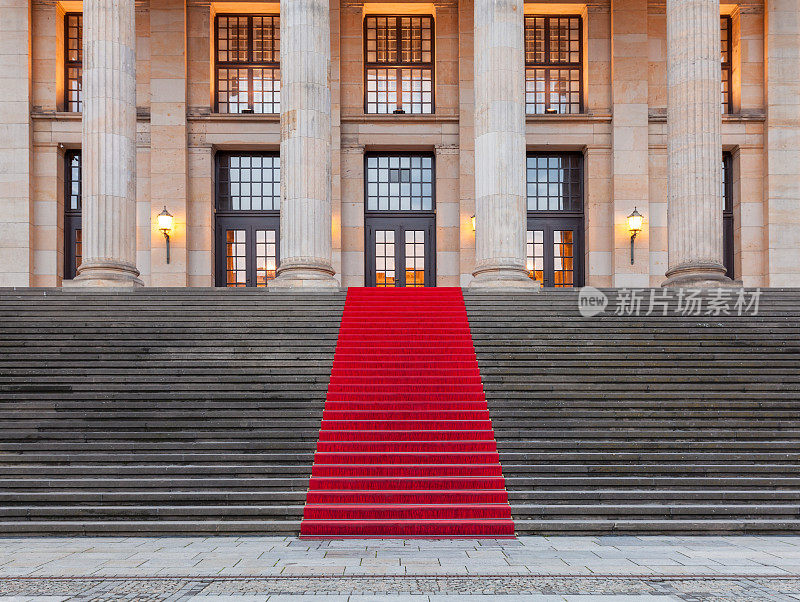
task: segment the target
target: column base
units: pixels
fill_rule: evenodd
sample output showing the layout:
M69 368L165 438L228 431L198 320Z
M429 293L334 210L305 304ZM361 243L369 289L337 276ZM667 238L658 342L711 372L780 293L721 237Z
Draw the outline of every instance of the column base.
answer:
M78 274L75 279L64 286L72 288L134 288L143 287L144 283L139 277L139 271L132 265L120 262L101 261L103 262L84 262L78 269Z
M268 283L268 288L283 289L293 288L306 290L321 289L327 290L341 288L339 283L334 277L334 271L330 267L324 266L309 266L308 264L293 266L286 266L285 264L278 269L278 274L276 278Z
M538 292L541 288L539 283L528 277L527 273L524 269L508 267L498 267L482 268L473 272L473 280L469 283L468 288L475 289L481 288L486 289L510 289L531 292Z
M727 277L725 268L718 264L685 264L669 270L666 274L667 279L660 285L665 288L710 288L733 287L738 286L736 282Z

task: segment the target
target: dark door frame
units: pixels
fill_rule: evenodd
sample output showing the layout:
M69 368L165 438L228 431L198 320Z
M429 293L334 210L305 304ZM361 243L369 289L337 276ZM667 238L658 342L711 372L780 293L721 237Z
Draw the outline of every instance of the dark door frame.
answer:
M574 234L573 281L572 287L580 287L585 285L585 232L584 215L580 213L550 212L528 212L527 221L527 230L544 230L543 287L554 287L554 240L553 231L558 230L573 230Z
M257 282L255 230L276 230L276 262L280 264L280 211L270 211L268 212L254 212L218 213L215 217L215 287L227 287L227 271L226 262L227 258L225 234L226 230L246 230L246 287L255 287Z
M734 224L733 205L733 189L732 154L724 151L723 156L724 193L723 204L723 264L726 270L726 275L731 279L735 278Z
M395 212L380 211L365 213L365 287L376 287L375 242L375 230L393 230L400 234L395 244L396 287L405 287L405 232L411 230L422 230L426 232L425 247L425 287L436 287L436 223L435 212L411 212L407 211Z

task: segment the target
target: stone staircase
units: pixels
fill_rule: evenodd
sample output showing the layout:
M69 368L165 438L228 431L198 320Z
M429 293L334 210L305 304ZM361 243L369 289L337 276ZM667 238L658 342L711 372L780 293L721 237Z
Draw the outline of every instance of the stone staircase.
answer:
M578 314L578 292L548 290L538 295L465 292L465 301L518 533L665 533L794 532L800 530L800 290L763 290L758 315L684 316L672 305L664 317L659 307L651 316L612 315L619 302L619 291L607 291L611 301L605 313L589 319ZM647 310L650 291L644 291L644 314Z
M126 293L0 289L0 533L273 533L298 534L346 294L303 294L217 289L150 289ZM605 313L589 319L578 315L577 292L548 290L538 295L465 292L467 311L518 533L699 533L800 531L800 290L764 290L757 316L681 316L671 309L668 316L615 316L618 291L607 291L612 300Z
M298 534L345 297L345 293L307 294L274 293L261 290L189 289L149 289L125 293L0 289L0 533L160 533L251 532Z

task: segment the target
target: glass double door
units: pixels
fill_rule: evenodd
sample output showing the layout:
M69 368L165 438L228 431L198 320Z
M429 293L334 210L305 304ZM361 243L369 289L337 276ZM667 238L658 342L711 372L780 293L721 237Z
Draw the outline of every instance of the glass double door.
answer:
M367 215L365 224L366 248L366 285L376 287L418 287L435 286L435 216L411 216L405 215L396 217Z
M541 217L533 217L529 215L528 220L526 246L528 276L545 287L579 287L584 285L584 229L582 217L565 218Z
M238 216L217 216L215 249L216 263L216 287L265 287L269 281L275 278L280 257L279 252L280 237L279 232L280 216Z

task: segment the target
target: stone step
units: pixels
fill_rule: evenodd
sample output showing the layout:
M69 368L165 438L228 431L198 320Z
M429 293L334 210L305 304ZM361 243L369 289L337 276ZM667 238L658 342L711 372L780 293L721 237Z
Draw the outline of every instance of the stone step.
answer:
M177 534L181 535L202 534L253 534L260 533L274 535L296 535L300 528L300 520L183 520L118 520L114 521L102 520L71 520L55 519L51 521L31 520L10 520L0 521L0 532L10 535L118 535L135 536Z
M673 504L659 503L655 504L568 504L538 505L512 504L512 511L518 520L528 520L566 518L584 518L596 516L608 519L620 519L624 520L633 518L644 519L712 519L720 517L746 519L774 519L778 518L794 520L800 520L800 504L760 504L756 503L738 504L723 503L713 504Z
M301 520L303 515L303 505L213 505L209 504L193 505L94 505L83 504L76 506L53 505L0 506L0 521L13 519L20 520L51 520L60 521L65 519L102 520L139 520L146 519L169 520L195 518L202 520L214 518L218 520L236 520L260 518L265 520L284 519Z
M308 487L308 477L279 475L271 477L216 477L212 478L192 477L137 476L136 478L83 478L71 475L47 478L5 476L0 483L0 491L47 489L52 490L60 489L83 490L137 490L144 489L169 491L182 490L193 490L199 488L224 488L248 490L256 490L271 489L305 491Z
M800 531L800 520L760 518L756 519L735 517L727 520L719 517L712 519L693 519L689 520L677 519L660 520L654 519L609 519L593 518L589 519L515 520L516 533L523 534L535 533L544 535L583 534L663 534L667 533L693 535L700 533L707 535L717 534L774 533L795 533Z
M509 491L509 498L513 505L522 505L585 504L601 507L605 505L648 504L664 505L677 504L789 504L793 505L798 503L799 498L797 489L757 489L745 487L727 487L723 488L694 489L688 488L673 489L633 488L600 488L592 489L572 488L550 489L537 488Z

